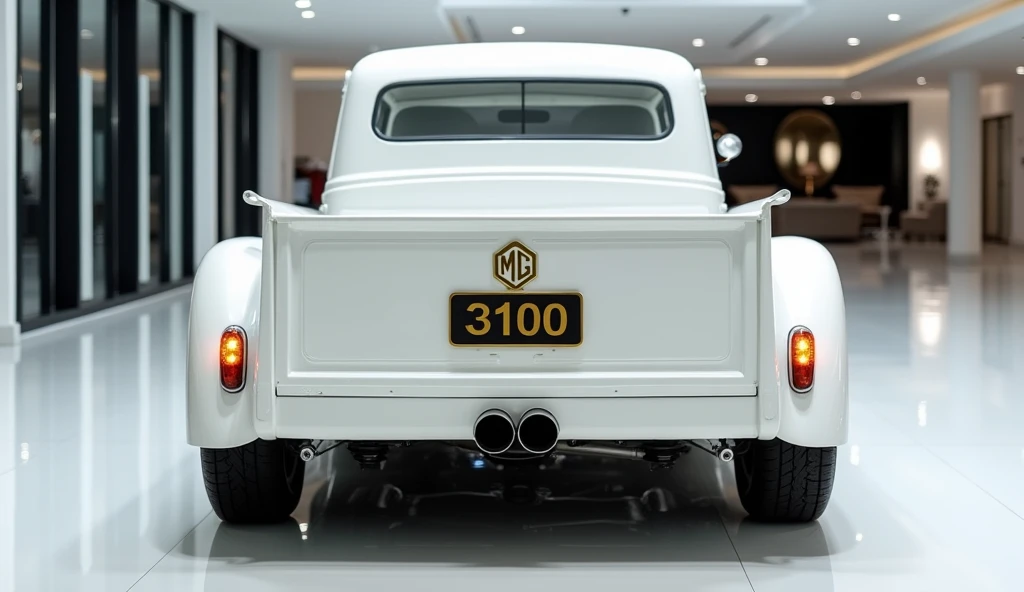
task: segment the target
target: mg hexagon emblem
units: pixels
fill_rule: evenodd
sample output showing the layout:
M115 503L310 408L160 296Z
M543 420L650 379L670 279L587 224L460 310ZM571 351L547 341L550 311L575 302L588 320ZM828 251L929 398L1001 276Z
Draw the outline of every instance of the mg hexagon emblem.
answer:
M516 290L521 288L537 276L537 256L534 252L519 241L513 241L495 253L493 257L493 274L496 279L511 290Z

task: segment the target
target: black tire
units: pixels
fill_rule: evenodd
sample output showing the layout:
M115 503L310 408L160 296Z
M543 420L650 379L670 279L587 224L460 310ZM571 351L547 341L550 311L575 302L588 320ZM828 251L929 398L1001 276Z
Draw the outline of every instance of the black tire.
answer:
M811 448L791 444L778 440L747 440L748 447L736 456L736 480L741 503L752 519L759 521L797 523L817 520L826 509L832 490L836 466L836 448Z
M287 519L297 506L301 494L305 467L299 458L297 449L286 440L257 440L248 444L228 449L201 449L201 464L208 497L215 512L221 519L229 523L246 524L279 522Z

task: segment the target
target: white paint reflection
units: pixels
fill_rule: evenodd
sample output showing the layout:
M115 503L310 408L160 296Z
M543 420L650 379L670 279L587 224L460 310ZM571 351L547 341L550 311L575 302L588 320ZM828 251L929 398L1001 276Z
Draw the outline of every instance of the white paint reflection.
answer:
M922 401L918 403L917 411L918 425L921 427L926 427L927 423L927 401Z
M935 348L941 341L943 325L943 314L937 311L922 311L918 313L918 335L920 342L925 348L924 354L930 356L935 355Z
M150 495L150 476L149 472L150 462L150 440L147 430L151 428L150 398L151 392L151 353L150 349L151 319L150 314L142 314L138 321L138 384L140 401L139 408L139 428L138 473L140 497L139 508L139 533L140 537L144 535L148 526Z
M912 333L915 337L915 349L918 357L925 358L939 357L943 354L942 346L947 333L949 294L947 287L935 285L932 279L926 271L912 271L910 275L910 296Z
M30 459L30 448L29 443L21 443L20 448L20 458L23 463L27 463Z
M80 337L79 381L81 393L81 400L79 418L80 437L79 448L79 467L81 487L80 498L80 534L79 562L82 573L89 573L93 563L93 491L94 487L93 478L95 472L94 459L94 394L93 369L94 339L92 334L85 334Z
M850 463L855 466L858 466L860 462L860 450L858 445L852 445L850 449Z
M863 540L863 534L861 533L856 533L856 534L855 538L856 542L862 542Z

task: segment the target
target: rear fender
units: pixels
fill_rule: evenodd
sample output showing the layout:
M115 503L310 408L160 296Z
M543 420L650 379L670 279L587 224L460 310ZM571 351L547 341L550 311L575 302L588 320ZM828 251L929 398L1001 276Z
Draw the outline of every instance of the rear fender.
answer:
M254 237L243 237L223 241L214 246L203 258L194 279L190 311L187 362L187 427L189 444L209 448L227 448L242 445L258 439L254 426L255 372L258 355L262 257L262 240ZM220 386L219 347L221 335L226 327L240 326L246 333L246 374L244 387L239 392L229 393Z
M776 351L779 371L780 421L777 437L791 444L812 447L830 447L845 443L848 435L848 373L845 306L840 278L832 255L820 244L804 237L774 237L771 245L774 297ZM812 389L805 393L795 392L789 384L788 343L790 331L797 326L807 327L813 333L815 342L815 369Z

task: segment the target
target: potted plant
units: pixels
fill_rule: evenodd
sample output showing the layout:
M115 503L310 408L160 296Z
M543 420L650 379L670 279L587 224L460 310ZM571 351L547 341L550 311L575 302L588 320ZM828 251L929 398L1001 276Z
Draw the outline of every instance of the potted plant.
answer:
M926 199L930 202L934 200L937 196L940 183L939 179L934 174L928 174L924 180L924 188Z

